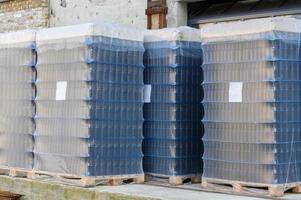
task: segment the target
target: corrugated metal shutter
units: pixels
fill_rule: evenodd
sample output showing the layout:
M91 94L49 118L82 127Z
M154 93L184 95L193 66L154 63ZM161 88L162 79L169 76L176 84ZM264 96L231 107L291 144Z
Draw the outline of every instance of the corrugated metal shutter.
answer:
M301 0L206 0L204 1L196 2L188 4L188 24L191 26L196 27L200 24L223 21L227 21L245 19L265 17L284 15L297 15L301 14Z

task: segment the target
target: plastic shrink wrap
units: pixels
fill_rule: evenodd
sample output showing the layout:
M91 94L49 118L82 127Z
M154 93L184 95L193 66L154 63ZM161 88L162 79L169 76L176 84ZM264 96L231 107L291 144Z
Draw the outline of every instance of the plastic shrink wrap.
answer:
M210 178L269 184L281 184L301 181L301 94L301 73L300 34L301 30L300 21L292 18L277 18L257 19L244 21L205 25L202 30L204 61L203 65L204 77L204 99L203 103L205 111L203 123L205 128L204 143L204 177Z
M42 30L37 33L37 50L38 54L37 73L38 78L36 83L37 91L36 105L37 109L35 143L35 170L71 174L84 176L131 175L143 173L142 167L143 113L143 73L144 69L143 62L143 55L144 51L142 34L129 28L106 23L88 24L54 28Z
M32 169L33 163L33 142L34 124L33 120L35 111L34 101L35 95L35 88L34 84L35 80L35 66L36 62L35 41L36 32L33 30L26 30L22 31L7 33L0 33L0 102L0 168L17 168Z
M202 54L199 30L186 27L147 31L144 34L144 43L146 51L144 58L145 70L144 79L148 89L149 96L148 101L144 106L144 135L145 139L143 144L144 160L144 169L145 173L156 175L174 176L189 175L201 175L202 171L202 163L203 145L202 141L203 127L201 121L203 113L201 102L203 95L201 83L203 79L201 67L202 61Z

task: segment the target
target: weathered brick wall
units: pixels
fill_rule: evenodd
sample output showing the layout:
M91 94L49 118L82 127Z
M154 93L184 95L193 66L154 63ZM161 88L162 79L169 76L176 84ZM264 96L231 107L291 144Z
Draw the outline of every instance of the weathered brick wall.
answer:
M48 26L48 0L9 0L4 2L0 3L0 32L12 31L24 29L29 28L39 28Z

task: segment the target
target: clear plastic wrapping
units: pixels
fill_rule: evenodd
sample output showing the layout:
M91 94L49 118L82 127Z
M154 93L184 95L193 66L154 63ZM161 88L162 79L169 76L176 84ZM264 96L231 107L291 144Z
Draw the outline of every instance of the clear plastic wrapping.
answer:
M300 48L301 24L299 20L293 18L280 17L274 18L261 19L205 25L202 31L203 40L204 62L203 66L204 76L203 88L205 93L203 104L205 113L203 122L205 130L204 141L204 177L210 178L269 184L281 184L301 181L301 113L301 98L300 93L301 89L300 64L301 59Z
M203 93L201 83L203 79L201 67L202 61L202 54L199 30L186 27L158 30L145 32L144 43L146 50L144 61L146 68L144 75L145 84L150 85L151 89L149 102L144 105L144 138L143 148L144 156L144 171L155 175L172 176L190 175L194 176L202 174L202 163L203 145L202 141L203 131L203 127L201 121L203 113L203 108L201 104Z
M36 127L35 142L35 170L71 174L81 176L102 176L142 174L143 109L143 92L144 88L143 77L143 56L144 50L142 36L139 32L128 28L107 23L88 24L42 30L37 33L37 50L39 58L37 65Z
M35 93L35 88L34 84L36 77L35 69L36 59L35 42L36 32L33 30L25 30L22 31L0 34L0 88L1 92L0 97L0 151L0 164L1 168L17 168L32 169L33 165L33 152L34 144L33 135L35 128L34 121L35 107L34 103Z

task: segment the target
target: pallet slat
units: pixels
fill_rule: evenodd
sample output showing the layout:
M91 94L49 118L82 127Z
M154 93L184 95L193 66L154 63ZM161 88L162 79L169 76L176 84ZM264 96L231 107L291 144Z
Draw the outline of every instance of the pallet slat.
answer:
M37 179L42 176L49 176L53 178L62 182L63 183L74 185L82 187L93 187L99 185L109 185L111 186L125 184L134 183L139 184L144 183L144 174L125 175L107 176L82 176L66 174L56 173L37 171L32 171L30 177L32 177L32 179Z
M175 175L177 176L172 176L156 174L152 174L148 173L147 175L146 173L146 181L166 181L171 185L182 185L187 182L194 183L201 183L201 176L191 175L185 175L181 176Z
M28 173L30 170L27 169L15 168L0 168L0 175L7 175L13 177L26 177L27 179Z
M292 190L293 193L301 193L301 183L296 183L278 184L274 184L252 183L238 181L226 180L219 179L203 178L201 186L202 187L206 189L214 190L220 192L230 192L231 190L235 193L238 193L243 195L247 195L251 193L255 194L256 196L256 193L265 194L268 196L275 197L280 197L284 195L288 190Z
M55 173L51 172L37 171L27 169L9 168L0 168L0 174L3 175L7 175L13 177L21 177L30 179L35 180L43 180L43 178L47 177L51 178L51 180L59 182L65 184L83 187L93 187L99 185L112 185L110 186L125 184L133 183L140 184L144 183L145 178L144 174L123 175L109 176L81 176L69 174Z

